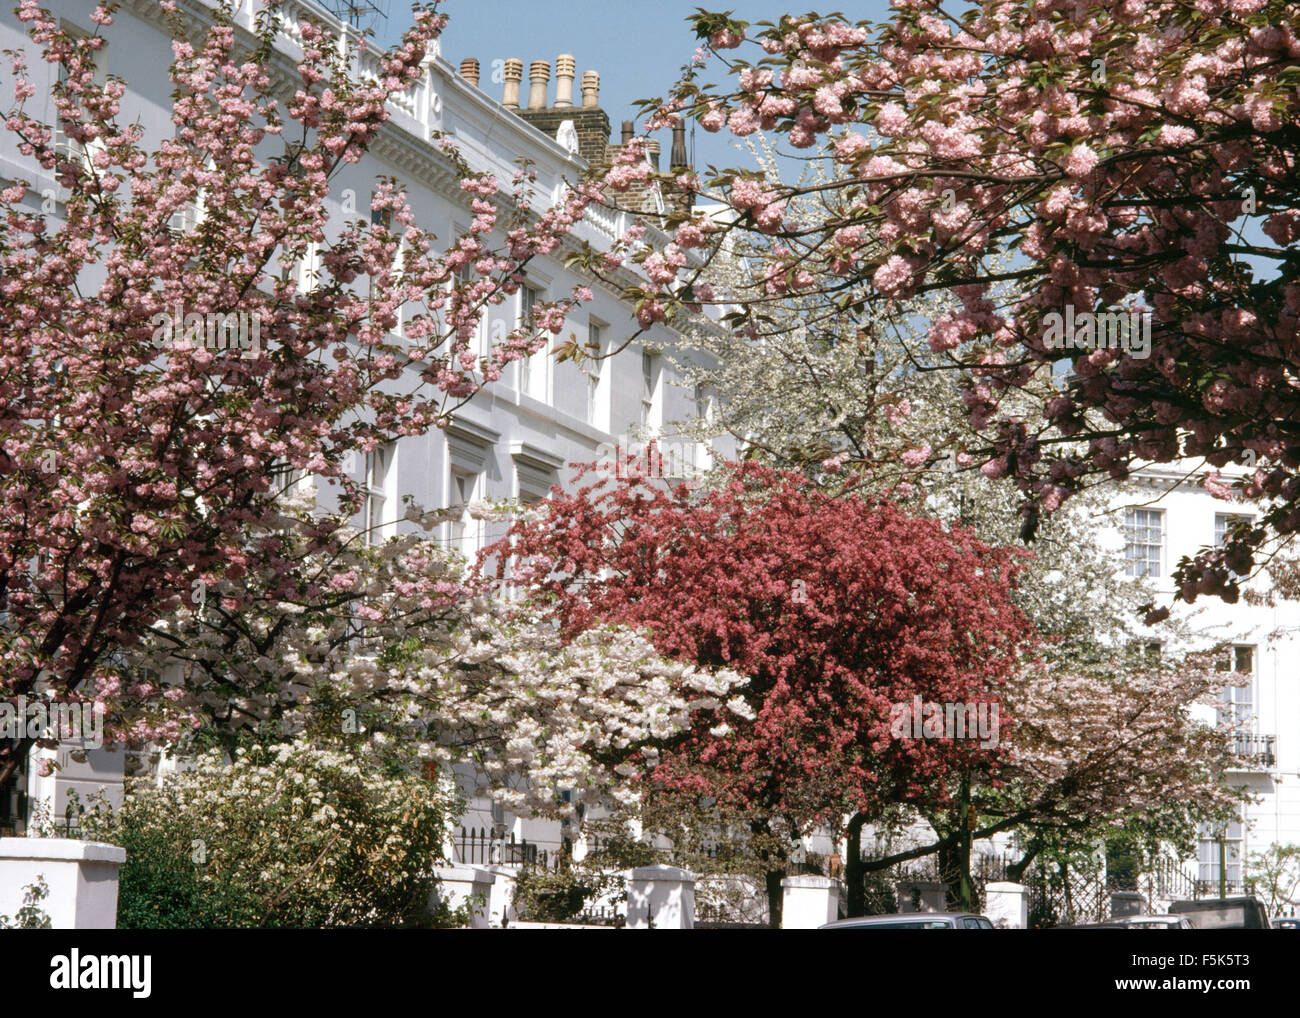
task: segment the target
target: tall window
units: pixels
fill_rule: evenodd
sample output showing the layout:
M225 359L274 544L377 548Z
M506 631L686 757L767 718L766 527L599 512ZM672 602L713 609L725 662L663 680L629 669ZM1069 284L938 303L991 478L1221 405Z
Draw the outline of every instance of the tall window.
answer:
M1127 575L1133 577L1161 576L1162 570L1164 531L1164 510L1128 508L1125 513L1124 529L1126 542L1125 553Z
M701 424L711 419L711 406L709 397L705 387L697 381L693 388L693 401L695 416ZM697 470L706 470L712 465L712 451L708 442L704 441L690 443L691 466Z
M649 432L658 425L657 410L660 368L658 356L651 351L643 350L642 355L641 402L641 427Z
M543 350L539 353L521 358L518 362L519 380L519 391L545 400L544 390L539 394L539 389L544 389L546 364ZM520 288L519 305L519 327L530 327L530 320L538 300L538 292L528 285ZM539 357L543 358L540 363L534 363Z
M487 306L479 309L481 313L477 320L471 348L475 354L481 357L488 353L489 341L488 343L489 329ZM467 263L460 266L457 270L455 276L455 283L457 287L467 291L478 279L478 275L472 264ZM463 235L469 231L457 225L452 227L455 235Z
M1215 514L1215 521L1214 544L1216 548L1222 548L1233 525L1239 521L1249 522L1253 517L1242 514L1221 514Z
M598 358L604 353L601 325L590 321L588 345L593 355L593 359L589 360L586 365L587 379L587 421L596 428L608 429L608 414L603 412L602 399L604 392L602 385L602 375L604 362Z
M280 462L273 465L270 471L270 493L274 495L290 496L296 491L300 483L307 476L305 471L296 470L287 463Z
M1200 881L1212 892L1219 882L1222 862L1226 863L1225 876L1229 886L1240 885L1243 838L1243 826L1240 820L1234 820L1219 828L1209 824L1202 824L1198 831L1198 873Z
M319 283L320 257L318 244L314 241L310 241L307 246L297 266L296 274L298 291L305 294L314 291Z
M1161 663L1162 645L1161 641L1155 640L1139 640L1130 642L1128 646L1128 658L1133 667L1154 672L1158 671Z
M374 226L381 226L390 231L392 230L393 220L393 213L390 207L379 209L374 208L373 202L379 193L372 191L371 200L370 223ZM370 295L374 296L375 276L367 276L367 284Z
M102 143L98 138L84 144L71 139L63 132L63 122L56 115L51 138L53 149L61 156L71 161L81 158L88 166L91 158L97 148L102 147ZM108 43L104 42L92 57L95 66L93 81L96 86L104 86L107 82ZM92 33L66 20L62 20L60 28L74 40L89 38ZM66 67L60 64L58 70L58 77L61 84L66 85L68 78Z
M460 508L460 515L449 524L449 547L463 554L467 559L472 559L479 547L479 522L470 516L468 508L478 497L478 475L454 469L451 474L451 485L450 498L452 508Z
M1249 523L1254 518L1247 514L1215 514L1215 523L1214 544L1216 548L1222 548L1226 542L1228 536L1236 523L1241 522Z
M1218 709L1218 720L1220 725L1229 725L1248 730L1254 718L1253 692L1255 668L1255 647L1251 645L1234 645L1220 664L1221 670L1235 673L1239 681L1246 680L1243 685L1228 685L1221 695L1221 703Z
M377 543L384 538L387 525L385 518L388 499L388 479L394 451L393 443L378 446L365 456L365 483L366 495L363 511L363 519L366 535L367 545Z

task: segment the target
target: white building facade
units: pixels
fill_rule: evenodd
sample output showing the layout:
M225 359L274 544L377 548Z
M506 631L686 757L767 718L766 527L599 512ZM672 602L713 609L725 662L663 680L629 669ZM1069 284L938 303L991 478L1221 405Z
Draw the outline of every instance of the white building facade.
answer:
M1179 602L1175 607L1204 646L1225 644L1221 668L1240 674L1218 708L1198 711L1200 721L1235 725L1232 747L1241 767L1226 776L1231 785L1246 787L1255 800L1244 805L1239 820L1223 830L1201 830L1196 858L1186 871L1208 893L1218 894L1223 860L1228 893L1243 893L1251 856L1267 851L1270 846L1300 844L1300 645L1300 604L1281 600L1274 606L1251 604L1245 596L1233 605L1215 597L1201 597L1191 607ZM1258 506L1219 499L1189 476L1191 464L1146 467L1117 489L1111 500L1114 546L1123 557L1126 576L1147 577L1157 593L1157 604L1170 604L1177 590L1172 576L1181 560L1220 544L1235 518L1257 518ZM1267 591L1271 580L1262 570L1243 584L1243 590Z

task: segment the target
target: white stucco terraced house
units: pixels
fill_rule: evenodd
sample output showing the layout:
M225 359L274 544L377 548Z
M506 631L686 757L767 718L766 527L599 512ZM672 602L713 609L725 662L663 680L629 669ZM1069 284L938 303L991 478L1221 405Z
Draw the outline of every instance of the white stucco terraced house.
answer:
M1240 820L1223 831L1202 830L1196 860L1188 865L1188 875L1218 893L1221 857L1225 859L1229 893L1241 893L1246 859L1272 845L1300 844L1300 643L1300 603L1281 601L1273 607L1250 604L1244 597L1233 605L1213 597L1201 597L1191 606L1177 605L1206 644L1227 643L1232 649L1224 655L1224 667L1242 674L1247 680L1229 689L1221 709L1198 712L1207 723L1230 719L1238 727L1233 746L1241 767L1228 778L1247 787L1259 801L1245 805ZM1127 576L1149 576L1161 604L1169 602L1177 590L1171 577L1180 560L1221 542L1234 517L1259 515L1259 507L1216 498L1189 474L1197 464L1185 463L1146 467L1117 489L1111 502L1114 546L1123 557ZM1265 591L1270 580L1260 571L1246 588ZM1232 480L1241 472L1227 469L1223 476Z

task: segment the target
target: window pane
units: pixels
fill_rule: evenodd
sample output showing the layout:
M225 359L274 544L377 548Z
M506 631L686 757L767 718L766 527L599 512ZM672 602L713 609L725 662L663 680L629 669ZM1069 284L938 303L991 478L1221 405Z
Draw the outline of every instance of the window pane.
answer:
M1160 575L1163 549L1163 510L1128 508L1125 514L1124 526L1126 542L1125 550L1126 574L1130 576L1143 577Z

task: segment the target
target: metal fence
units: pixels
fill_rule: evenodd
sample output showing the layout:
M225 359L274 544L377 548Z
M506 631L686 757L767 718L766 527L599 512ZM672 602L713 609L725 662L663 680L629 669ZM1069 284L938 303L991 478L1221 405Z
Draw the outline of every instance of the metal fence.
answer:
M525 840L516 841L513 832L508 837L496 834L486 827L468 828L461 826L458 837L454 840L455 862L466 865L528 865L551 869L557 868L566 854L563 845L559 851L552 851Z

